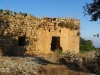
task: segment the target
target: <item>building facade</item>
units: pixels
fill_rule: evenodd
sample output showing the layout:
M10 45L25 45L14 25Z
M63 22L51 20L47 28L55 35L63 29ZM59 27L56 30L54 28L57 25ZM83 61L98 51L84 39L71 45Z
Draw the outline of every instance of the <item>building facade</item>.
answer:
M48 54L56 51L57 50L62 50L62 52L67 52L69 50L75 51L75 53L78 53L79 51L79 42L80 24L80 20L78 20L71 18L49 18L47 17L39 18L29 15L25 16L17 14L16 16L15 16L0 14L0 49L1 49L3 54L18 55L29 54L27 55L42 54Z

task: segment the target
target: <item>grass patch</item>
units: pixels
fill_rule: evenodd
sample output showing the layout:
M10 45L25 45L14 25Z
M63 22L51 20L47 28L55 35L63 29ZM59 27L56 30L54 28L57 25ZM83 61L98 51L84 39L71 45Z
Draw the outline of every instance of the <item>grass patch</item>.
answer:
M60 49L56 50L55 49L55 53L60 54L62 54L62 50Z

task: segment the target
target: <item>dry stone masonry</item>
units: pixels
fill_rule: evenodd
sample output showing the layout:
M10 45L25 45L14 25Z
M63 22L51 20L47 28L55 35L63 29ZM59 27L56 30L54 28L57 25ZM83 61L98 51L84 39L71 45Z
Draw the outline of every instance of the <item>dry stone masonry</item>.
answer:
M26 54L30 55L39 54L48 54L54 52L56 50L62 50L62 52L67 52L69 50L75 51L75 53L78 53L79 51L79 44L80 24L80 20L75 19L71 18L47 18L49 17L38 18L34 16L24 13L18 13L6 10L0 10L0 50L1 50L3 54L14 55L22 55Z

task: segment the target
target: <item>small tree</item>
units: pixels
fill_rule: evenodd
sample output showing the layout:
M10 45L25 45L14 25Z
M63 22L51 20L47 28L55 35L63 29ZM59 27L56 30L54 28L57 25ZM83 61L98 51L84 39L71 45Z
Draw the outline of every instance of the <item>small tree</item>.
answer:
M94 49L95 48L92 41L90 40L85 40L84 38L80 37L80 51L90 51Z

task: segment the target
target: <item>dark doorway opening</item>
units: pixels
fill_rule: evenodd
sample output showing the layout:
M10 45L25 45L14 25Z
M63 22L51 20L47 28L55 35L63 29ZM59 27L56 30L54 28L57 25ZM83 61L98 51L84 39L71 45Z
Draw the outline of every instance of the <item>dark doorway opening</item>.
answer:
M18 46L25 46L25 36L18 36Z
M51 46L51 50L54 51L60 48L60 37L53 36L52 39Z

